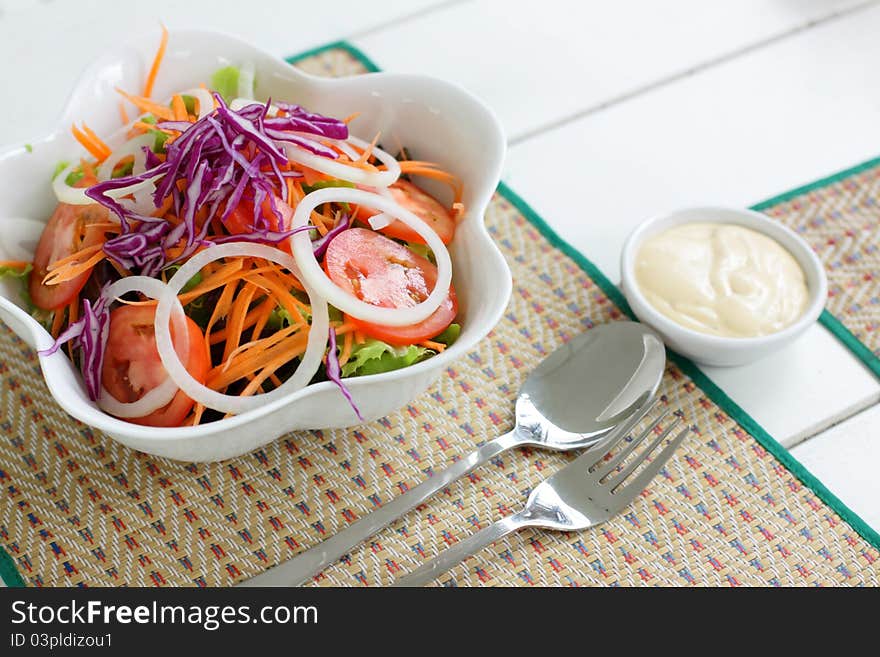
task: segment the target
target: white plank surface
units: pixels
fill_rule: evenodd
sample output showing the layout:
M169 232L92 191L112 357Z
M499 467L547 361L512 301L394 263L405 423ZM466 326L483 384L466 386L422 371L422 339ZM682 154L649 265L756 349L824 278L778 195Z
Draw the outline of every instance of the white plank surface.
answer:
M880 385L875 377L842 346L835 337L818 324L791 344L756 363L734 368L702 367L703 371L784 446L791 447L821 432L836 423L880 401Z
M518 144L509 153L505 179L567 239L588 256L615 281L619 278L618 257L626 236L643 218L690 204L747 205L875 155L880 148L880 91L873 62L880 60L880 8L874 8L821 26ZM747 367L731 369L707 368L707 373L780 441L789 446L878 400L880 384L849 352L819 326L810 333L772 357Z
M880 406L875 406L792 450L792 454L815 475L851 509L871 526L880 532L880 478L877 473L880 466Z
M106 48L124 41L127 34L155 32L158 47L161 21L168 26L217 30L236 35L280 56L288 56L319 45L351 36L450 3L439 0L384 0L380 3L360 0L334 0L326 5L288 0L263 0L247 3L233 0L154 0L147 2L108 0L0 0L0 52L4 53L3 82L3 102L3 120L0 124L0 144L25 141L39 135L56 119L76 79L86 65Z
M484 1L462 5L391 30L374 33L357 41L383 68L428 74L456 81L486 101L497 112L510 136L514 138L535 128L645 86L667 75L689 70L702 62L805 26L811 22L860 3L844 0L740 0L736 2L706 2L702 0L670 0L655 3L642 0L599 1L544 0L538 4L530 0Z

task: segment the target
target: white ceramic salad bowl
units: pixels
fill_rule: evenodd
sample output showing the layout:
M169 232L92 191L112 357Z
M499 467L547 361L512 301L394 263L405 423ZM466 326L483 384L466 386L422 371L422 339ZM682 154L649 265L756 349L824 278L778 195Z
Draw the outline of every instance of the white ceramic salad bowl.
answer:
M277 58L235 38L214 32L171 30L167 50L153 96L160 98L209 80L219 67L252 63L256 72L256 97L286 100L326 115L344 117L360 111L351 131L368 140L380 131L387 148L403 144L418 159L434 161L463 180L466 212L450 248L462 330L459 339L446 351L416 365L388 373L346 379L347 386L366 421L392 413L422 392L455 360L473 347L498 321L508 301L511 287L509 268L484 227L483 217L499 179L506 144L498 120L482 103L455 85L423 76L381 73L338 79L317 78L306 74ZM119 128L117 88L139 90L156 48L156 33L131 40L95 61L78 81L58 123L43 138L0 152L0 259L30 259L40 230L56 203L49 181L58 161L71 159L82 152L70 133L71 123L85 121L101 135ZM156 429L133 424L105 414L88 398L80 374L61 351L39 360L51 394L68 413L128 446L152 454L187 461L214 461L244 454L292 430L347 427L360 422L333 382L316 383L245 414L194 427ZM0 282L0 319L34 349L51 347L52 337L24 310L17 281ZM419 183L443 200L445 191L425 180Z

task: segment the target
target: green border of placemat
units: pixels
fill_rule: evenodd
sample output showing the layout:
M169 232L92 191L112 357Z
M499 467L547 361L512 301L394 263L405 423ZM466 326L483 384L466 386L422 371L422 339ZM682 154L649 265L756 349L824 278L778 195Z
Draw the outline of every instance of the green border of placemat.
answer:
M855 175L861 172L880 165L880 157L876 157L856 165L753 205L751 209L758 211L763 211L808 193L828 186ZM880 377L880 358L866 345L857 338L841 321L827 310L823 310L819 321L877 376Z
M806 486L876 549L880 549L880 535L829 490L762 427L688 359L671 352L670 359L719 407L751 435ZM504 183L500 182L497 191L521 212L534 227L554 246L574 261L622 311L634 318L626 300L618 288L586 257L560 237L523 199ZM880 360L827 311L821 317L822 323L843 342L880 377ZM810 184L785 193L753 206L754 210L762 210L800 195L833 183L880 163L877 158ZM346 41L337 41L285 59L291 63L334 49L344 50L353 56L371 72L381 71L361 50ZM8 587L23 587L25 583L12 558L0 546L0 578Z
M827 488L761 426L688 359L671 351L670 358L705 393L707 397L754 437L769 452L827 505L832 509L871 545L880 551L880 534L872 528ZM636 319L621 291L587 258L558 235L537 212L533 209L515 192L502 181L498 187L498 192L518 209L548 241L578 264L616 305L630 317ZM362 63L369 72L377 72L381 70L367 55L355 46L345 41L338 41L285 59L290 63L334 49L345 50ZM808 185L791 191L759 204L755 208L768 207L803 193L834 182L880 162L879 158ZM832 316L826 312L827 318L840 326L840 333L826 324L840 339L846 342L843 332L854 342L869 353L871 352Z

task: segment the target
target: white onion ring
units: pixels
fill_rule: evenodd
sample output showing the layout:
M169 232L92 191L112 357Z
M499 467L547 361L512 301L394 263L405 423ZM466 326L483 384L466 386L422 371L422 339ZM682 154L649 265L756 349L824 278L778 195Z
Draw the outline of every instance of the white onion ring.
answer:
M171 278L163 290L157 307L155 331L158 350L164 366L179 387L192 399L218 411L237 414L259 407L306 386L320 367L324 354L329 332L329 320L327 304L299 274L299 270L293 257L278 249L260 244L241 242L232 242L209 247L190 258ZM184 367L173 348L169 327L170 312L180 290L198 271L208 263L220 258L232 256L246 256L266 259L281 265L289 270L301 280L309 297L312 311L312 322L308 338L306 350L296 371L287 381L271 392L247 397L223 394L213 390L195 380Z
M85 188L78 188L72 187L66 183L66 178L74 169L79 164L78 161L70 164L55 176L52 182L52 188L59 202L74 205L88 205L95 202L85 194Z
M372 152L386 167L385 171L370 172L332 159L315 154L300 146L290 143L285 143L284 148L289 159L336 178L358 184L374 187L386 187L394 183L399 177L401 172L399 163L393 156L377 147L373 147ZM369 148L371 144L352 135L347 141L363 149Z
M128 203L134 213L142 215L149 215L157 210L153 196L156 190L155 184L150 180L150 184L136 190L133 194L133 203L127 199L120 199L120 203Z
M125 142L110 154L97 170L97 177L99 181L105 181L111 179L113 170L122 159L128 156L134 156L133 175L139 175L145 171L145 155L142 149L145 146L150 147L153 143L155 139L155 135L146 132L145 134L137 136Z
M335 139L331 142L341 150L350 160L354 161L359 160L360 154L349 145L347 141ZM303 136L308 136L314 138L314 135L309 135L309 133L294 133Z
M117 417L124 418L136 418L143 417L169 404L180 389L169 375L162 383L150 390L139 399L133 402L120 402L102 386L97 403L101 409ZM111 284L105 292L109 300L134 291L141 292L157 300L163 293L167 285L156 279L143 276L131 276L119 280ZM176 347L177 351L186 354L189 349L189 334L186 326L183 308L179 301L173 309L176 333L179 337Z
M240 97L253 99L255 94L255 74L253 62L247 62L240 66L239 70L237 94Z
M377 231L390 225L395 220L392 216L385 212L381 212L368 218L368 222L373 230Z
M265 106L265 103L250 98L236 97L229 102L228 106L231 110L238 111L250 105L257 104ZM276 106L270 104L268 115L271 117L277 115L279 108ZM310 137L314 137L314 135L309 135Z
M451 283L452 265L448 251L436 232L416 215L381 195L357 189L337 187L316 190L310 193L298 204L292 220L292 230L306 225L314 208L323 203L332 202L345 202L375 208L400 220L414 230L423 238L434 253L438 269L438 276L434 288L426 299L417 305L406 308L383 308L366 303L338 287L324 272L314 255L310 238L306 230L290 236L292 251L302 274L302 281L312 286L329 303L348 314L365 321L386 326L407 326L421 322L431 315L447 297Z

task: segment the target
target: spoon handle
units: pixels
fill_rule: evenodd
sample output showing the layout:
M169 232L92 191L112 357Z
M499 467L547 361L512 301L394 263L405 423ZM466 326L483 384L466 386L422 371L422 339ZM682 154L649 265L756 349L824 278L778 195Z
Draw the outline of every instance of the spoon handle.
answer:
M454 544L440 553L434 558L407 575L394 582L393 587L416 587L423 586L468 557L473 555L504 536L529 524L521 512L501 519L470 536Z
M341 558L356 546L464 475L502 452L525 443L515 429L488 442L442 471L433 475L417 486L400 495L319 544L285 562L267 570L263 573L242 583L243 586L298 586Z

